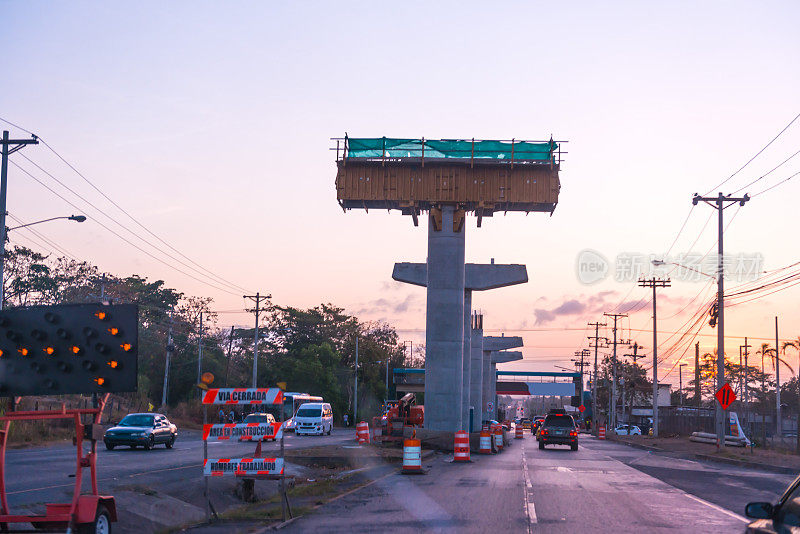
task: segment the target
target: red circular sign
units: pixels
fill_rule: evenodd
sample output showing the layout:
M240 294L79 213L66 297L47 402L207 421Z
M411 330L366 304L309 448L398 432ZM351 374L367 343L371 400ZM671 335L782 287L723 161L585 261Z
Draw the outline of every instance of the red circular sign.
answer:
M580 405L578 409L582 414L585 410L586 409L584 405Z

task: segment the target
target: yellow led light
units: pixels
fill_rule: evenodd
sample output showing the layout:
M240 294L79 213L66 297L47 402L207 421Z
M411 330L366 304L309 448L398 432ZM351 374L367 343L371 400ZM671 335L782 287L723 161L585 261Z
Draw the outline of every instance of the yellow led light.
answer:
M119 333L120 332L118 328L114 327L112 327L107 330L109 334L110 334L113 336L117 336Z
M81 348L77 346L72 346L70 350L71 350L72 353L76 355L80 354L81 350Z
M55 349L53 347L47 346L49 347L46 347L42 350L48 355L52 355L55 353Z
M103 311L99 311L95 313L94 316L100 320L104 320L108 317L107 316L106 312Z
M108 363L106 364L112 368L117 368L119 364L118 362L114 360L111 360L107 362Z
M132 349L132 345L129 343L124 343L120 345L120 347L122 350L127 352L131 350Z
M29 354L29 350L27 348L21 347L23 348L18 349L18 351L21 355L26 356Z
M94 379L98 386L103 386L105 382L105 379L101 377L98 377Z

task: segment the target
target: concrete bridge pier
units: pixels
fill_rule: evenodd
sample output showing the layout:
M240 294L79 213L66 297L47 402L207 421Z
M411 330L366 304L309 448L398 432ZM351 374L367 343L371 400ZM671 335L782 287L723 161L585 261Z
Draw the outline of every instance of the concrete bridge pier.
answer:
M425 428L429 430L453 432L461 430L462 410L462 390L464 321L465 259L465 235L464 212L451 205L445 205L438 209L432 209L429 214L428 231L426 330Z
M484 410L482 403L483 369L483 316L477 313L472 315L471 330L470 365L469 405L473 408L472 428L476 431L480 429Z
M496 367L498 363L505 363L522 359L522 353L517 351L507 351L507 349L522 347L523 343L522 338L518 336L483 336L483 368L482 403L483 419L496 419L497 413L496 374ZM492 402L492 409L488 408L488 402Z

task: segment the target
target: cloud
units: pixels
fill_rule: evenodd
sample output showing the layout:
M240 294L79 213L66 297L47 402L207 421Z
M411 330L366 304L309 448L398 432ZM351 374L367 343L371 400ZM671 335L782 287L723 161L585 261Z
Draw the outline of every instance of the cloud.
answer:
M422 311L421 298L418 294L411 293L400 299L390 298L381 298L367 302L355 313L360 314L390 316L394 314L400 314L412 311Z

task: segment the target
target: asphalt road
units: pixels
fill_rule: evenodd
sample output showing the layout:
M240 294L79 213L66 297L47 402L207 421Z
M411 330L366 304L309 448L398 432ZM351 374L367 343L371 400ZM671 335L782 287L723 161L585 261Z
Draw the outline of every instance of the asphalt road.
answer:
M162 530L167 526L189 521L204 513L202 464L203 444L199 431L181 431L173 449L166 449L162 444L150 451L120 447L108 452L102 444L98 444L98 482L100 493L117 496L122 532L128 531L127 525L131 525L131 532L146 530L141 528L143 519L152 521L151 530ZM69 502L74 486L76 451L74 445L59 445L10 450L6 454L6 486L11 512L32 513L43 510L43 502ZM285 446L287 451L323 445L352 444L355 429L334 429L331 436L296 436L292 433L285 434ZM252 456L256 443L230 441L214 442L208 443L209 458L231 458ZM212 495L217 508L240 503L233 494L234 477L213 480ZM303 467L287 463L286 474L303 474ZM264 454L279 448L279 443L266 442L261 446ZM84 469L83 491L89 491L88 469ZM257 486L275 485L273 481L257 481Z
M774 500L793 477L655 455L619 444L583 436L577 453L562 446L539 450L536 442L528 433L523 441L517 440L498 456L472 456L474 463L466 465L448 463L452 456L437 455L424 464L430 469L427 475L413 476L393 474L319 508L316 512L289 525L288 532L457 532L653 532L741 532L747 521L741 515L744 502L752 500Z

